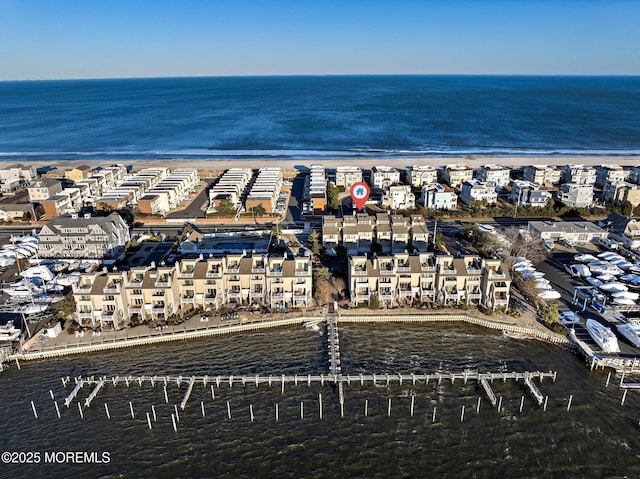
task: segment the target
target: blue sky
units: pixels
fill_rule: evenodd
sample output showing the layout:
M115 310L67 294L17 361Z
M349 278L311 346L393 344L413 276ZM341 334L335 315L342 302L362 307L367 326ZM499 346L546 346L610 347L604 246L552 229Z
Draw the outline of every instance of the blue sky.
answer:
M358 74L606 74L640 75L640 0L468 0L419 1L415 0L228 0L195 0L169 1L157 0L101 1L79 0L0 0L0 80L29 79L223 75Z

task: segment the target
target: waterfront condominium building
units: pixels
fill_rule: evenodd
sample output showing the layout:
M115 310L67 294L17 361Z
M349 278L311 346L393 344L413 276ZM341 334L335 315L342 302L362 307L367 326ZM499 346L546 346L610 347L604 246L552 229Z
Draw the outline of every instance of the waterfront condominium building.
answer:
M284 178L281 168L273 167L275 168L261 168L256 176L245 201L245 210L248 212L259 205L263 207L266 213L270 214L275 212L277 202L282 186Z
M629 175L629 171L624 170L621 166L617 165L608 164L604 164L595 167L596 174L596 178L595 185L602 187L607 183L622 183L627 179Z
M532 165L523 167L523 178L528 181L542 185L547 185L558 184L560 181L561 171L556 166L546 165Z
M371 170L370 184L372 188L387 189L392 185L399 184L400 182L400 171L395 168L386 166L373 166Z
M394 210L397 209L411 209L415 208L415 198L410 185L391 185L384 193L381 202L381 206Z
M492 182L500 188L508 186L511 180L510 175L512 170L508 167L492 164L487 164L477 170L477 178L483 182Z
M466 256L455 258L449 255L436 255L424 252L416 255L398 254L370 258L366 256L352 256L349 261L348 278L352 304L371 304L372 298L377 297L381 306L391 306L396 304L419 303L453 305L465 304L470 305L481 305L494 310L498 308L508 308L511 282L507 266L499 260L482 259L477 256Z
M421 188L422 186L431 184L437 182L437 168L430 165L414 165L407 168L407 183L416 188Z
M485 205L491 205L497 203L497 193L495 184L482 182L477 180L464 181L461 188L460 199L461 201L470 206L476 202Z
M640 185L626 182L616 182L618 183L607 182L604 186L602 192L603 201L607 203L619 204L627 200L634 207L638 207L640 204Z
M361 182L363 181L363 177L361 168L352 166L342 166L336 168L336 186L343 187L348 191L354 183Z
M451 187L459 187L466 181L471 181L473 177L473 169L463 164L451 164L440 167L439 172L439 180Z
M458 195L455 192L453 188L437 183L434 183L422 186L421 192L422 198L422 204L427 208L433 209L454 210L457 208Z
M557 193L557 199L564 204L570 207L577 208L587 208L592 206L593 202L593 184L566 183L561 185Z
M291 257L237 254L219 257L184 259L173 266L156 267L153 263L149 266L135 267L126 272L113 273L103 272L83 274L73 290L78 320L82 326L118 329L129 323L148 322L163 323L172 316L196 309L207 311L233 306L255 306L281 310L290 307L309 307L313 297L311 261L309 257Z
M561 180L565 183L572 183L580 185L594 185L596 181L596 171L593 167L585 165L566 165L562 168L561 175Z
M552 197L552 193L544 187L542 187L538 184L529 181L515 180L508 200L518 204L519 206L532 207L546 207Z
M81 216L74 214L70 216L59 216L52 219L40 229L39 238L38 252L41 258L74 258L97 259L109 259L118 257L124 250L125 246L130 239L129 227L119 214L114 212L104 217L93 217L88 214Z

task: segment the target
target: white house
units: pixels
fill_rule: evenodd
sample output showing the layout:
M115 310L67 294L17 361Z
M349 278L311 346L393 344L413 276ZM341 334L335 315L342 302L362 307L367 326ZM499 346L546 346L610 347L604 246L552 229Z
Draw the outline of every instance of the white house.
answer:
M511 169L504 166L492 164L487 164L477 170L477 176L480 181L485 182L492 182L501 187L507 186L510 182L510 177Z
M457 207L457 203L458 197L453 188L436 183L433 183L429 185L424 185L421 190L422 198L422 204L427 208L449 210L455 210Z
M386 166L373 166L371 172L370 183L372 187L376 188L385 189L392 185L400 183L400 171L394 168Z
M551 192L543 188L538 184L527 181L518 180L513 183L509 200L521 206L541 207L545 207L548 203L552 196Z
M483 205L489 205L497 203L497 194L495 184L483 182L476 180L471 181L465 181L462 186L460 197L461 201L470 206L475 202L482 202Z
M336 168L336 186L341 186L348 190L354 183L361 182L363 179L362 172L361 168L352 166L342 166Z
M591 207L593 202L593 184L566 183L561 185L557 195L558 200L568 206L576 208L582 208Z
M384 194L382 200L381 205L392 209L408 209L415 208L415 198L410 185L391 185Z
M585 165L567 165L562 168L561 179L564 183L574 183L580 185L594 185L596 181L596 171L593 167Z
M622 167L618 165L604 164L605 165L596 166L596 185L603 187L607 182L612 183L622 183L625 179L626 172Z
M437 168L430 165L414 165L407 168L407 179L409 184L414 187L419 188L425 185L429 185L437 182Z
M557 167L549 165L532 165L523 167L523 176L525 180L542 185L547 184L557 184L560 182L561 172Z
M463 164L451 164L443 166L439 170L440 180L452 187L456 187L461 185L466 181L472 180L473 176L473 169L470 168Z

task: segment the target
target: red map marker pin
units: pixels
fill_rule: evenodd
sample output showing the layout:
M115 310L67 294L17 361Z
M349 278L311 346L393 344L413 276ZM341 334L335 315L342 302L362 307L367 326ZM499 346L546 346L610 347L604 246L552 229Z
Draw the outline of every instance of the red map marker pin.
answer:
M351 186L350 193L351 198L357 209L362 210L365 204L369 197L370 193L370 188L366 183L362 182L356 182Z

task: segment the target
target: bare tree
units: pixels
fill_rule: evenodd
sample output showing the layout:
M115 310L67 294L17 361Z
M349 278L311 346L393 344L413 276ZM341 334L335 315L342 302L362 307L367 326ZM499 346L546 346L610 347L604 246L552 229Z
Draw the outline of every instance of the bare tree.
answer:
M516 227L510 227L503 230L502 234L506 240L504 243L504 249L505 251L503 259L506 262L511 263L511 258L516 257L525 257L535 264L544 260L548 255L548 251L538 237L532 236L529 232Z

